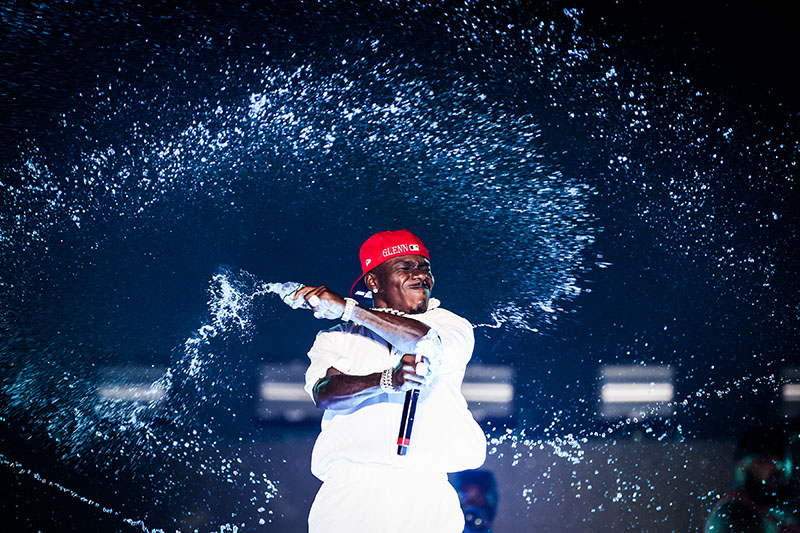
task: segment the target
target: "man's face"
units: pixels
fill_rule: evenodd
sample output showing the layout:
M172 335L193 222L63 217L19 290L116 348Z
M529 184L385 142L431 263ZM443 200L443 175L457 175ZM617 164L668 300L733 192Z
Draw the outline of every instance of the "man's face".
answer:
M373 297L376 307L390 307L408 313L421 313L427 310L427 305L434 282L429 261L425 257L418 255L406 255L393 258L380 265L370 273L370 278L366 280L368 286L374 293Z

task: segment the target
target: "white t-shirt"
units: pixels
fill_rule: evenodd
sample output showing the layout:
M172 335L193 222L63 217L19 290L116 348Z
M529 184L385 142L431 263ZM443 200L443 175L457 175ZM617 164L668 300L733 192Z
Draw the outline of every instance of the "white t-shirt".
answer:
M331 466L340 461L377 464L401 468L422 468L429 472L452 472L479 467L485 459L486 447L485 435L473 418L461 393L461 383L474 346L473 328L468 321L438 306L438 300L430 299L427 312L409 316L427 325L437 332L442 342L443 352L442 363L419 396L410 445L405 456L397 456L397 440L405 393L379 394L348 410L326 410L322 419L321 432L314 446L311 469L314 475L324 481ZM313 397L313 387L332 367L348 375L368 375L396 365L402 354L392 353L387 342L367 328L350 322L319 332L308 354L311 362L305 377L305 390Z

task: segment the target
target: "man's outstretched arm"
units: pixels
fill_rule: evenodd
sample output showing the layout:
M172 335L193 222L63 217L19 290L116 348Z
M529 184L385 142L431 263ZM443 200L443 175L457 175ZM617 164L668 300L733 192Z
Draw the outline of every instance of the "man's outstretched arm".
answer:
M351 317L352 322L366 327L394 346L399 351L405 353L414 353L417 344L428 332L431 328L421 322L410 317L375 311L356 306L353 311ZM323 285L316 287L305 286L297 292L295 298L304 298L308 301L315 295L319 300L319 305L313 306L315 310L322 308L340 317L344 311L346 301L341 297Z

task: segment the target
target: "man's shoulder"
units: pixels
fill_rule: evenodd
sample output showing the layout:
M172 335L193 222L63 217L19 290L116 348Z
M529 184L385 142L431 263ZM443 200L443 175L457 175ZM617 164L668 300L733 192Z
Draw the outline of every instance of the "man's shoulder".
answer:
M472 331L473 326L470 321L451 311L440 306L430 310L423 314L422 320L426 322L429 321L434 323L440 327L445 326L449 328L469 330Z
M433 316L441 317L445 317L445 318L464 322L469 324L470 322L465 318L459 315L454 312L440 306L437 307L423 314L429 314Z

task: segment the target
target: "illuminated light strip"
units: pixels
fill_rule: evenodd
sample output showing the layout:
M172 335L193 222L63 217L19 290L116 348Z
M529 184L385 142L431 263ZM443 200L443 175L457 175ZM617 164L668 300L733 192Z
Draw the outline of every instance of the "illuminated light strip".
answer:
M156 387L149 385L143 385L139 386L133 385L126 385L122 386L116 385L108 385L99 387L98 392L100 399L105 400L147 401L147 402L163 400L165 393L165 389L161 387Z
M602 401L608 403L635 403L666 402L672 400L674 394L673 385L668 383L614 383L603 385L601 392Z
M513 400L514 390L512 384L502 383L462 383L462 393L468 402L503 403L508 403Z
M268 383L263 383L260 390L261 399L272 401L311 401L311 399L305 390L303 384L293 383L285 383L272 382Z
M784 384L782 387L782 397L783 401L790 402L800 402L800 384Z
M499 403L507 403L513 401L513 388L510 384L484 383L463 383L462 388L462 393L467 401L474 402ZM292 383L281 383L272 382L262 384L260 391L261 399L272 401L305 401L310 399L302 384Z

